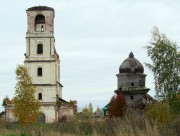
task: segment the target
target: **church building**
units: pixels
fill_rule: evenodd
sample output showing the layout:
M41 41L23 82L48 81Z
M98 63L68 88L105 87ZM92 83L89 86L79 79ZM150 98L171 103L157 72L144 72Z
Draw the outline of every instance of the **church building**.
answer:
M40 101L41 107L41 111L42 111L40 119L46 119L46 122L53 122L57 120L58 116L55 106L57 97L63 98L62 97L62 86L60 83L60 63L59 56L56 51L55 47L54 26L54 18L55 16L54 9L49 7L41 6L37 6L39 7L34 7L26 9L27 15L27 23L26 44L26 48L25 59L24 63L27 67L28 71L29 74L32 79L33 85L36 87L37 91L36 98Z
M142 64L135 58L133 53L131 52L129 55L129 57L123 61L119 68L119 73L115 76L117 76L118 83L117 84L117 88L115 91L115 93L119 93L117 92L122 91L125 97L126 102L128 106L132 106L130 105L137 100L145 95L146 95L149 90L149 88L146 88L145 85L146 78L146 74L144 74L144 69Z
M60 82L60 61L58 53L57 54L55 46L54 27L54 21L55 13L53 8L44 6L37 6L26 9L27 17L27 21L26 44L26 48L25 59L24 64L27 68L33 84L36 88L37 91L35 97L39 100L41 107L40 109L41 113L39 114L38 121L43 122L49 123L54 122L58 122L59 117L63 117L66 116L66 113L73 115L75 110L68 108L70 107L65 105L69 103L62 99L62 86ZM13 107L11 104L6 107L6 118L10 121L14 121L12 113L7 111L10 111ZM67 103L63 106L61 105L62 110L60 112L60 107L57 106L57 101L63 103Z
M144 68L142 64L135 58L133 53L131 51L128 57L128 58L123 61L119 68L119 73L115 76L117 76L117 88L114 92L117 94L120 92L122 92L125 98L125 99L127 106L131 108L142 109L148 104L153 102L154 100L151 96L147 94L150 89L145 86L146 76L146 74L144 74ZM107 111L109 104L108 104L102 109L103 111L103 116L105 116L107 115Z

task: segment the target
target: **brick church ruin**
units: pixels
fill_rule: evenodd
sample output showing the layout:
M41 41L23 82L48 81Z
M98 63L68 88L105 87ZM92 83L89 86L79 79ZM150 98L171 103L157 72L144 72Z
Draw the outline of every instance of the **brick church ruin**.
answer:
M69 106L69 102L62 99L62 86L60 82L60 61L58 53L57 53L55 48L54 25L54 21L55 13L53 8L44 6L37 6L26 9L27 17L27 21L26 44L26 49L24 65L27 67L29 75L32 79L33 84L36 88L37 91L35 96L39 100L41 107L41 113L40 113L37 121L50 123L51 122L58 122L62 118L66 117L67 118L74 115L76 111L76 106ZM13 107L13 104L5 106L6 116L6 120L11 122L15 121L11 111ZM61 103L61 107L58 107L57 102Z

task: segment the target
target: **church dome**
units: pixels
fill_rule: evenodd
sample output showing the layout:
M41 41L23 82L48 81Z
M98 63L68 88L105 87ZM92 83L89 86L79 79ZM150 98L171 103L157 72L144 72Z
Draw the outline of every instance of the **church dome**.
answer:
M135 58L134 57L133 53L131 52L129 55L129 57L123 61L124 62L120 65L119 69L119 73L143 73L144 71L143 65Z

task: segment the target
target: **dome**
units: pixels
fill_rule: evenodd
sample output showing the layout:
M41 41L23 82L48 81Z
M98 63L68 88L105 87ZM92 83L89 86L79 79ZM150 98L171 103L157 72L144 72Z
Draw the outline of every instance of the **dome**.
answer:
M119 72L120 73L143 73L144 71L144 69L141 63L135 58L134 57L133 53L131 52L129 55L129 57L123 61L124 62L120 65Z

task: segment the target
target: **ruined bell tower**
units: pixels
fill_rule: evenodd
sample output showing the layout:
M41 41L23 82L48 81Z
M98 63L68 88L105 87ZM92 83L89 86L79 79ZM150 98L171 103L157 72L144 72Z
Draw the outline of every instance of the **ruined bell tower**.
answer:
M55 47L54 28L54 18L55 16L54 9L50 7L42 6L37 6L29 8L26 10L27 14L27 23L26 44L26 48L25 59L24 63L27 67L28 71L29 74L32 79L33 84L36 88L37 89L36 98L40 101L41 107L41 114L39 118L41 121L46 122L53 122L57 121L57 112L55 109L56 99L58 98L62 98L62 86L60 83L60 63L59 56L56 51Z

